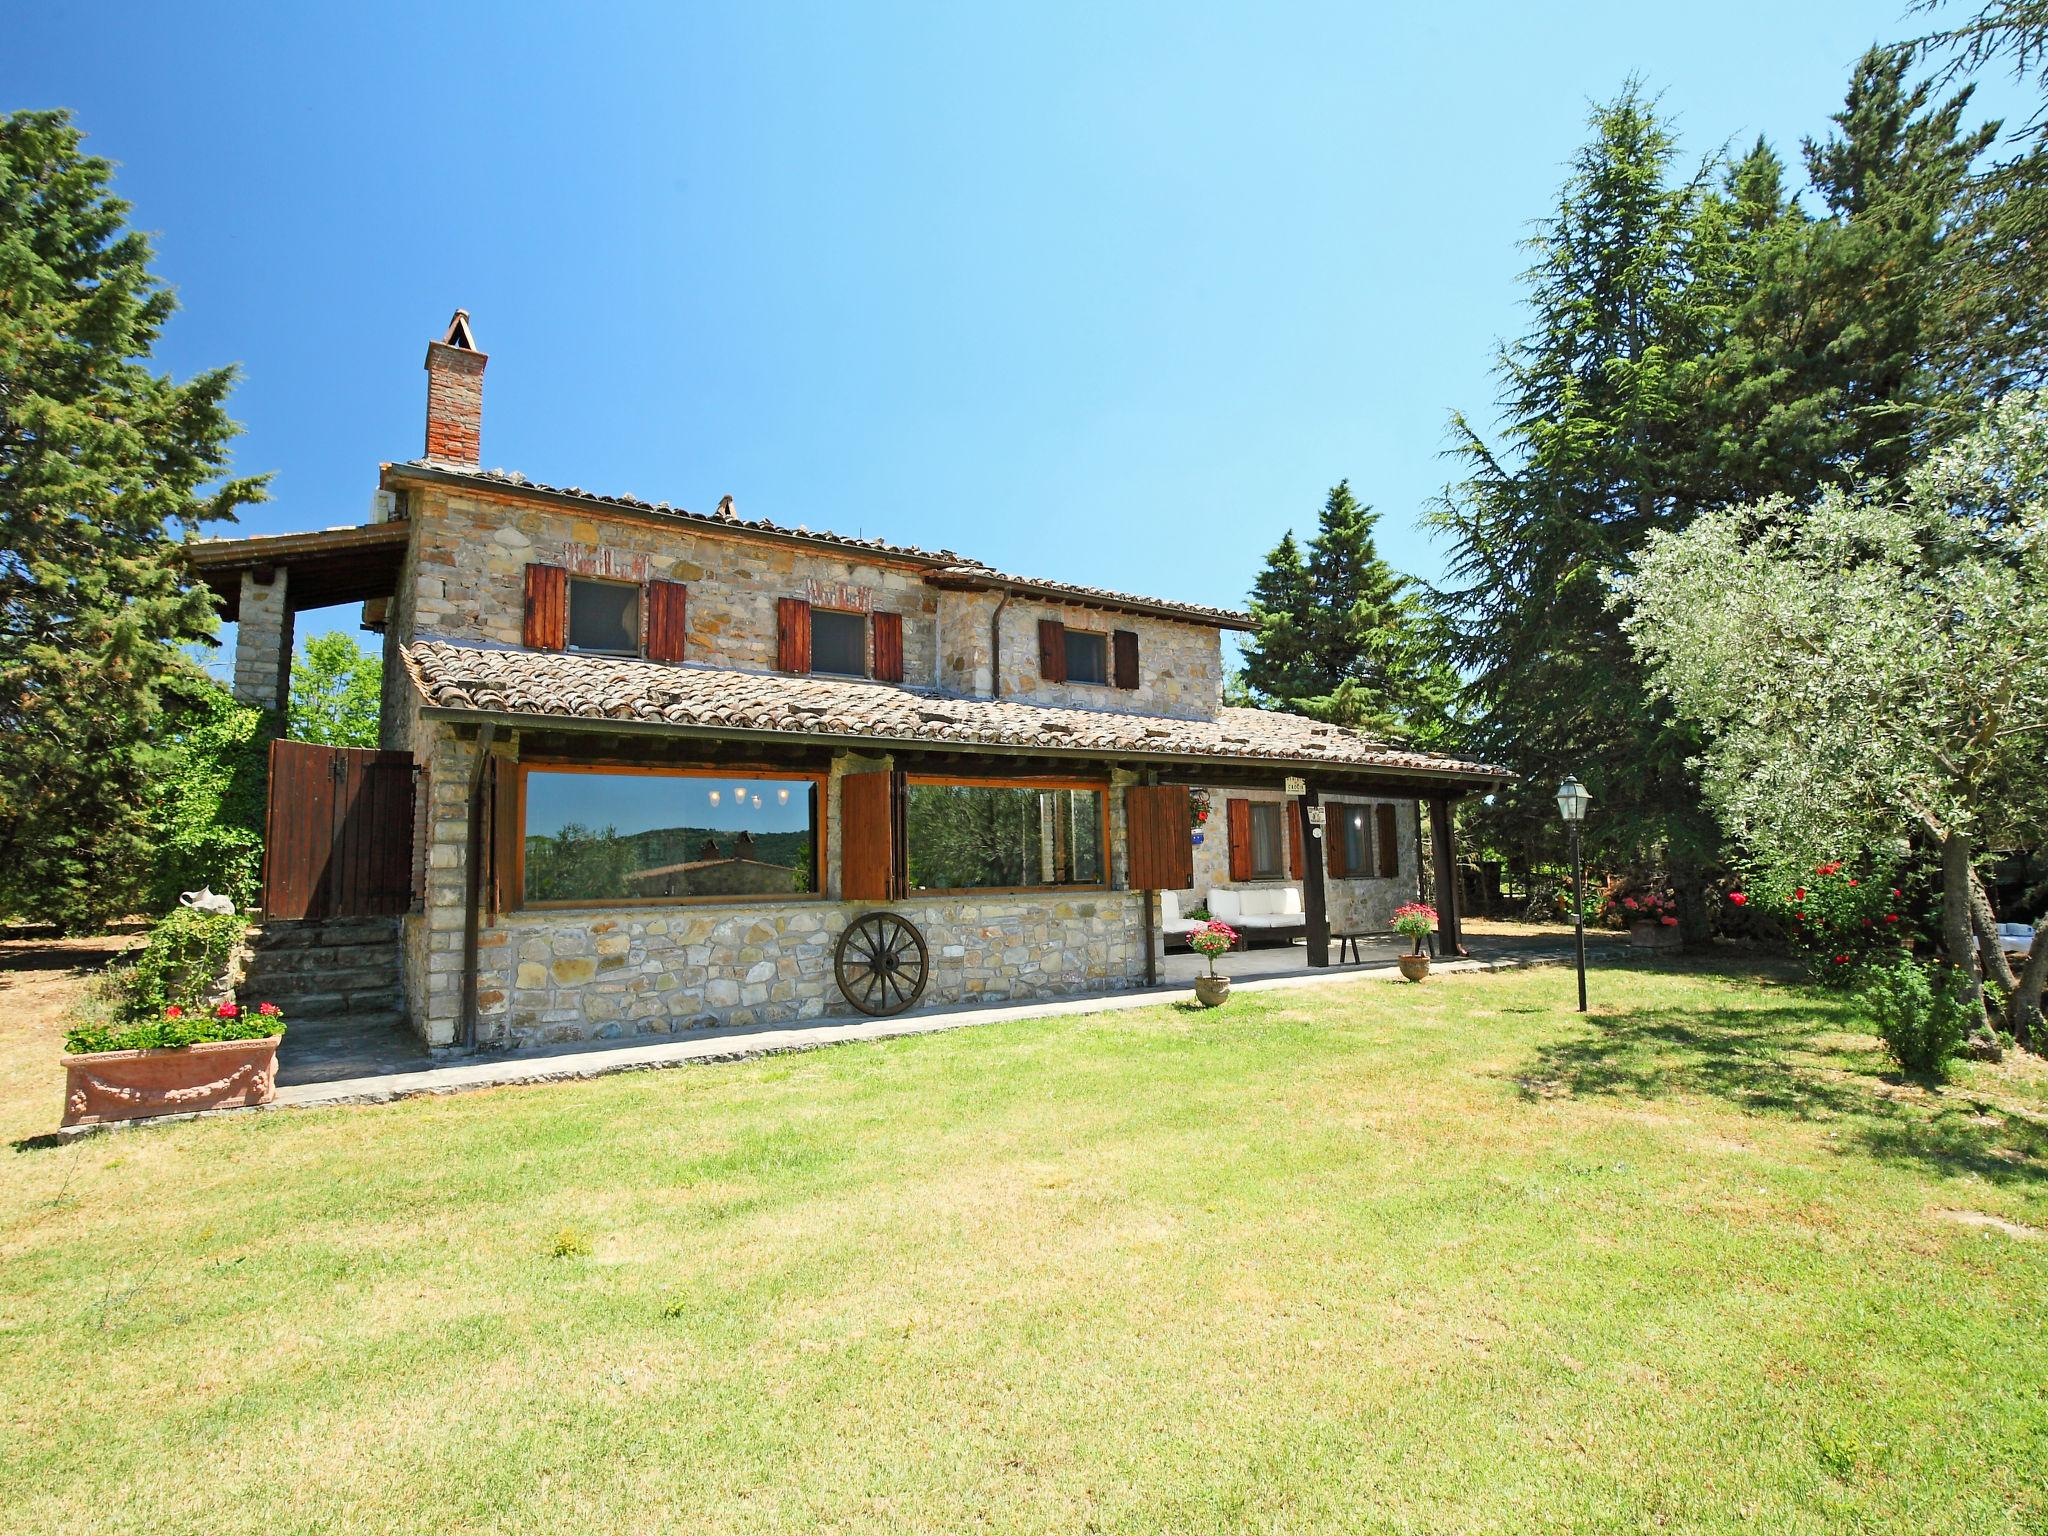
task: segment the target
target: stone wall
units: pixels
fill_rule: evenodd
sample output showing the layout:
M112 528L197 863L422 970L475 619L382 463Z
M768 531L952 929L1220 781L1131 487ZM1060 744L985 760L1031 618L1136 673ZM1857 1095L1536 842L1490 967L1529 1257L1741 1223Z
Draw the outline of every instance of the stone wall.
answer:
M512 1045L675 1032L724 1024L765 1026L857 1014L840 994L833 968L834 948L846 925L873 906L827 901L518 913L501 920L514 965L509 1010L493 1021L488 1038ZM1071 895L1014 895L915 899L886 905L918 926L929 946L930 976L923 1003L967 1003L1052 997L1132 987L1143 980L1142 910L1137 892L1078 892Z
M464 491L416 488L407 495L416 532L388 632L396 642L418 635L521 645L524 569L529 562L687 584L687 660L751 670L773 670L777 660L778 598L815 596L813 582L831 594L821 605L833 606L842 588L859 605L904 616L905 682L973 696L990 692L990 621L999 600L991 594L947 591L926 584L923 569L640 518L595 515ZM1211 718L1222 701L1221 632L1207 626L1131 616L1018 598L1001 614L1003 697L1029 702L1197 719ZM1048 684L1038 676L1037 622L1047 618L1105 634L1125 628L1139 635L1141 686L1133 691L1083 684ZM387 727L397 729L395 709L387 712Z
M289 572L282 566L275 568L270 581L260 583L252 570L241 575L232 693L238 701L273 711L278 733L282 735L288 703L294 620L288 605Z
M587 516L545 505L418 487L410 493L416 557L411 574L414 605L407 633L517 645L523 642L524 569L531 562L639 579L668 579L688 585L686 661L770 671L776 663L779 598L809 596L811 580L843 586L874 609L903 615L906 681L929 684L935 675L940 592L926 585L919 570L878 561L826 556L817 551L645 519Z
M1189 719L1212 719L1221 704L1223 673L1220 630L1205 626L1119 614L1018 597L1003 606L1000 618L1002 697L1008 700ZM1041 619L1055 619L1073 629L1109 634L1128 629L1139 636L1140 687L1132 691L1101 685L1047 683L1039 675L1038 626ZM947 592L942 603L938 682L947 691L987 697L991 684L991 622L1002 599L996 594Z

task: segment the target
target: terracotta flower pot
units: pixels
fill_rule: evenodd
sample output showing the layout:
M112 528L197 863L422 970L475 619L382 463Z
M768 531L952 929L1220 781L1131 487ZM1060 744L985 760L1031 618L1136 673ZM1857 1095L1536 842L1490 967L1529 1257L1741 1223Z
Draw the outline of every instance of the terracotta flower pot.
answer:
M1204 975L1196 977L1195 986L1196 996L1202 1006L1211 1008L1219 1006L1229 999L1231 978L1220 975Z
M67 1075L64 1126L144 1118L209 1109L265 1104L275 1099L276 1054L282 1036L274 1035L257 1039L199 1043L190 1046L81 1054L64 1057Z
M1420 982L1428 975L1431 957L1427 953L1401 954L1397 960L1400 972L1407 981Z
M1677 926L1663 924L1656 919L1640 920L1632 921L1629 927L1630 942L1632 947L1660 950L1674 950L1680 948L1682 941L1680 930Z

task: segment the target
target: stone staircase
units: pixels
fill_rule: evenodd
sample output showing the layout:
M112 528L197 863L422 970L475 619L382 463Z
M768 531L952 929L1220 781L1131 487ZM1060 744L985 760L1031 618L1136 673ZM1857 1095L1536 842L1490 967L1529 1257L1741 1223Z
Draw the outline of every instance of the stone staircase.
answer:
M269 1000L281 1007L288 1026L303 1022L366 1030L405 1025L397 918L357 918L294 922L273 920L251 931L249 956L238 994L247 1006Z

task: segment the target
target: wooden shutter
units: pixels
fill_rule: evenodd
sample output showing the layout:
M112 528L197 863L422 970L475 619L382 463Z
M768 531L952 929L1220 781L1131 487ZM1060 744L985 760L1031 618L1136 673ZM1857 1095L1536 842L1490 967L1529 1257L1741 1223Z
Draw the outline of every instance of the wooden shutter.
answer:
M1399 855L1396 826L1396 814L1394 805L1383 803L1376 807L1376 838L1378 861L1378 873L1381 878L1393 878L1399 875Z
M894 613L874 613L872 617L872 675L876 680L899 683L904 680L903 629L902 615Z
M1246 881L1252 878L1253 861L1251 823L1251 802L1240 799L1230 799L1226 806L1229 878L1234 881Z
M646 654L648 659L664 662L680 662L685 659L686 641L686 586L682 583L665 580L654 580L647 585Z
M1188 790L1182 786L1131 786L1124 791L1125 812L1130 888L1144 890L1187 890L1194 885L1191 805Z
M1300 881L1305 878L1305 829L1302 808L1299 801L1291 799L1287 802L1287 821L1289 837L1289 872L1291 880Z
M489 802L487 810L488 875L485 889L490 910L495 913L515 910L523 904L520 867L521 819L518 766L514 761L493 755L487 765Z
M1139 641L1137 633L1126 630L1118 630L1113 633L1113 681L1116 688L1123 690L1135 690L1140 686Z
M566 570L562 567L529 562L525 569L523 644L532 649L559 651L565 648L567 632Z
M1348 872L1347 830L1350 818L1359 811L1357 807L1337 803L1328 807L1325 828L1326 858L1326 872L1332 878L1344 878Z
M1038 624L1040 677L1047 682L1064 683L1067 679L1065 637L1065 625L1057 620L1041 619Z
M810 670L811 638L811 605L803 599L783 598L778 601L778 669L786 673L807 674Z
M841 781L841 895L845 900L884 901L891 899L895 888L895 840L893 822L893 775L885 770L846 775Z

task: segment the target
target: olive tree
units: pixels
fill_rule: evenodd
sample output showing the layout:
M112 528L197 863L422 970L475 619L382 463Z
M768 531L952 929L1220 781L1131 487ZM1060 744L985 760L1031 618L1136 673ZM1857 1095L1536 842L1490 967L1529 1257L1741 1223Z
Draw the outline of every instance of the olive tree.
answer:
M1652 533L1630 570L1615 578L1613 600L1651 687L1705 734L1702 787L1727 830L1763 864L1796 868L1863 851L1882 857L1918 835L1942 850L1944 949L1978 993L1985 975L2002 987L2007 1026L2024 1039L2033 1031L2048 970L2048 921L2041 926L2024 976L2015 976L1998 946L1990 908L1972 865L1977 851L2039 840L2048 830L2048 410L2048 395L2016 394L1993 406L1981 423L1894 481L1868 480L1828 490L1804 507L1778 497L1707 513L1681 531Z

